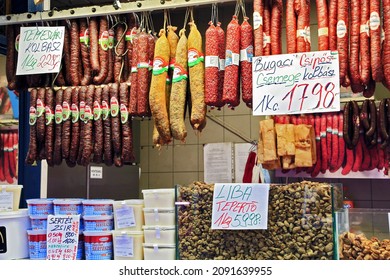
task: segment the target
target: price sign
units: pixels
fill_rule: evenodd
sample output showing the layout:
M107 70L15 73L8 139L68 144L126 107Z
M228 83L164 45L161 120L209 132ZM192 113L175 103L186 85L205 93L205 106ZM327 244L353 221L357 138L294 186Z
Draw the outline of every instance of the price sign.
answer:
M255 57L252 64L253 78L253 115L277 115L286 114L319 113L336 111L340 111L339 61L337 52L327 51L320 51L318 52L313 52L278 55Z
M48 73L58 73L60 69L62 55L64 35L64 26L47 27L37 26L32 27L20 27L20 36L17 43L19 48L18 55L17 69L16 74L19 75L24 75Z
M251 184L247 183L235 184L219 184L214 185L212 213L212 229L239 230L267 229L268 213L269 184Z
M77 256L78 242L79 235L80 215L48 215L47 228L47 260L75 260Z

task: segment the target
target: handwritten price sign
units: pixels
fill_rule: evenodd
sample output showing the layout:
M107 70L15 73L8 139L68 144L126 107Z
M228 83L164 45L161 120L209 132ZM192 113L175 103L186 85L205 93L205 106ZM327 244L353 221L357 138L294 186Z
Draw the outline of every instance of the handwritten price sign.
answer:
M340 111L339 62L337 52L325 51L313 52L290 54L255 57L252 64L253 78L253 115L270 115L295 114Z
M47 232L47 260L75 260L77 256L78 243L79 233L80 215L48 215Z
M34 26L36 27L21 27L20 29L19 46L17 68L16 75L24 75L48 73L58 73L60 69L62 55L64 35L65 30L64 26L48 27Z
M213 197L212 220L212 229L240 230L267 229L268 213L268 208L269 184L254 184L242 183L240 184L215 184Z

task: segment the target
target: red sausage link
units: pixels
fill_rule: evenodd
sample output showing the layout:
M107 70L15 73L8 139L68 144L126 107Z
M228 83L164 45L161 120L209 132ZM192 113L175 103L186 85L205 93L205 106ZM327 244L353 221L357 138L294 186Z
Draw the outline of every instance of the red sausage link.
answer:
M77 20L71 20L70 35L70 72L71 84L72 86L76 86L80 85L80 78L79 74L80 74L79 70L80 64L80 48L79 25Z
M297 19L295 11L294 4L295 0L287 0L286 7L286 31L287 49L287 53L296 53L297 41Z
M94 75L98 74L100 70L99 56L98 54L99 50L99 46L98 25L98 21L96 17L92 17L89 21L89 29L90 49L90 57L91 67Z
M219 60L218 85L218 94L216 108L217 106L219 111L221 109L220 108L224 106L224 104L222 100L223 92L224 77L225 71L225 54L226 56L225 49L226 44L225 37L225 31L221 28L221 24L222 23L218 22L216 28L218 35L219 50L218 51Z
M241 51L240 52L240 62L241 90L242 98L243 102L248 106L246 107L252 108L252 68L253 46L253 31L252 26L248 23L248 18L244 18L244 20L241 26L241 34L240 41L241 39L240 47Z
M213 107L217 106L218 98L219 76L219 48L218 31L214 25L212 21L210 21L209 26L206 31L205 36L205 101L206 105Z
M149 92L149 54L148 50L149 46L149 35L145 31L141 31L138 36L138 54L137 77L137 114L142 117L146 117L148 113L148 109L149 105L148 100L149 100L148 96Z
M99 19L99 46L98 50L99 58L100 70L97 76L95 76L93 80L95 84L101 84L106 80L108 73L109 62L108 59L109 58L108 53L109 46L108 43L109 36L108 29L108 21L106 16L101 16Z
M377 82L382 82L383 78L383 71L381 57L381 21L380 14L381 16L380 0L370 0L370 46L371 62L372 78ZM383 7L386 9L386 6Z
M347 85L346 79L347 74L348 76L348 47L349 29L348 31L349 23L349 4L348 0L341 0L338 2L337 15L337 48L339 55L340 79L340 85Z
M354 93L362 92L364 88L361 82L359 67L360 30L360 22L361 18L360 9L361 0L351 0L350 12L351 16L351 21L350 40L349 45L350 43L349 64L349 71L351 83L351 88Z
M263 54L264 56L269 55L271 55L271 39L270 35L271 29L271 11L270 0L264 0L263 20L263 25Z
M274 0L272 4L271 17L271 28L270 32L271 40L271 53L272 55L281 54L282 52L282 40L281 36L282 32L282 22L283 8L283 4L282 0Z
M253 17L254 47L254 52L255 56L262 56L263 54L263 24L264 4L264 0L254 0L253 3L253 12L254 10Z
M370 10L369 6L370 0L361 0L361 7L360 30L360 75L362 84L367 86L371 78L371 64L370 47L369 30L369 26Z
M89 39L86 38L86 33L89 32L88 29L87 20L81 17L80 22L80 43L81 59L83 70L84 75L80 82L81 85L87 85L91 83L92 77L91 65L90 61L89 46Z

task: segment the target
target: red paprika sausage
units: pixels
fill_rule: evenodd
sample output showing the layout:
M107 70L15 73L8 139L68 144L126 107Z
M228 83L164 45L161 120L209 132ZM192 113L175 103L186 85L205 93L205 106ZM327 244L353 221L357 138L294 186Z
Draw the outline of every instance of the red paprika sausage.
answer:
M321 51L329 50L329 25L328 8L328 4L326 0L316 0L317 15L318 25L318 50Z
M282 52L282 42L281 38L282 28L282 20L283 8L283 4L282 0L274 0L272 4L271 15L271 28L270 32L271 40L271 53L272 55L281 54Z
M370 0L361 0L361 6L360 29L360 43L359 41L360 47L360 73L361 83L364 85L368 85L371 78L371 68L370 45L369 32L370 4Z
M287 49L287 53L296 53L297 41L297 19L294 6L294 2L297 0L287 0L286 7L286 31Z
M263 54L263 18L264 4L264 0L254 0L253 3L253 17L254 47L254 52L255 56L262 56Z
M340 80L340 85L346 85L346 77L348 74L348 47L349 29L348 31L349 25L349 4L348 0L341 0L338 2L337 13L337 24L336 28L337 34L337 48L339 55Z
M380 15L381 13L380 0L370 0L370 46L371 62L372 78L377 82L382 82L383 78L383 71L381 57L381 20Z
M253 31L252 27L248 22L248 18L245 17L243 22L241 25L240 50L240 64L241 90L242 98L243 102L248 106L246 107L252 108L252 68L253 46Z
M212 21L210 21L209 26L206 31L205 36L205 104L214 108L217 104L218 98L219 76L219 47L218 32Z

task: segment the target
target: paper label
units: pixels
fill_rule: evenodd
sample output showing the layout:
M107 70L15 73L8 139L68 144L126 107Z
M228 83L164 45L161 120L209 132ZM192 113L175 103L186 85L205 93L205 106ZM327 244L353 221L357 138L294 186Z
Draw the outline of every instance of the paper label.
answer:
M32 106L31 105L29 112L29 122L30 126L34 125L35 124L37 119L37 115L36 108Z
M98 101L94 101L93 108L93 119L96 121L100 119L102 114L102 110L100 105Z
M109 35L108 31L104 31L101 35L101 37L99 39L99 44L101 48L105 51L108 50L109 46Z
M224 58L220 58L219 61L219 71L224 71L225 69L225 59Z
M240 50L240 61L247 61L251 63L253 58L253 46L251 45L249 46L245 49Z
M115 42L114 37L115 37L115 33L113 29L110 29L108 32L108 47L109 49L113 49L114 47Z
M125 39L126 41L130 41L132 43L134 38L137 33L137 29L138 28L134 27L132 29L126 32L126 36Z
M80 33L80 43L84 43L87 47L89 44L89 29L87 28L84 33Z
M55 120L56 124L61 124L62 122L63 115L62 112L62 106L60 105L56 105L55 110Z
M182 80L187 80L188 76L187 72L181 65L175 64L175 67L173 73L172 79L172 83L174 83L178 82Z
M85 107L84 122L86 123L91 120L93 120L93 111L91 107L87 105Z
M42 100L39 97L36 102L37 104L37 116L38 118L42 116L45 111L45 107Z
M93 179L103 179L103 167L99 166L91 166L90 171L90 178Z
M136 226L136 222L134 213L134 209L132 206L124 205L122 207L115 209L115 216L117 220L117 225L118 229L126 228L130 227L134 227Z
M15 40L15 49L18 53L19 51L19 46L20 38L20 34L18 34Z
M46 123L44 124L49 125L50 125L54 119L54 115L53 111L48 107L50 106L46 106L45 109L45 115Z
M233 65L239 65L240 55L238 53L234 53L230 50L226 50L225 64L225 68L226 67Z
M102 101L102 116L103 120L105 120L109 117L110 111L110 109L108 103L106 101Z
M366 33L369 37L369 31L370 29L368 24L364 24L360 25L360 33Z
M127 106L126 106L123 104L121 104L120 107L121 119L121 123L124 124L128 121L129 114Z
M82 101L80 103L80 119L81 121L85 121L85 103L86 102Z
M329 28L327 27L322 27L324 28L319 28L318 31L318 36L328 36L329 32Z
M258 29L262 24L263 26L263 19L259 12L254 12L253 15L253 27L254 29Z
M71 114L71 110L70 106L68 102L64 101L62 105L62 117L63 121L67 121L70 118Z
M8 192L4 190L5 191L0 191L0 211L12 211L13 209L13 192Z
M118 100L114 97L113 96L110 100L110 112L112 117L116 117L119 113L119 104Z
M263 48L265 48L267 44L270 44L271 42L271 38L268 34L267 36L264 32L263 37Z
M153 63L152 74L155 75L159 75L163 73L168 71L168 62L166 61L161 57L158 56L154 58Z
M190 48L189 50L188 48L188 66L191 67L192 67L204 61L204 57L202 53L198 50L194 48Z
M378 13L376 12L372 12L370 15L370 21L369 19L370 29L373 30L377 30L379 28L380 24L380 18Z
M217 56L206 56L205 59L205 66L206 68L213 67L214 67L218 68L219 66L219 57Z
M72 123L74 123L78 122L80 113L79 114L79 109L77 105L78 104L72 104L71 107L71 113L72 119Z
M344 21L343 20L339 20L337 23L336 29L337 35L338 38L342 38L346 35L347 29L347 27Z
M115 238L114 247L114 255L120 257L134 257L134 240L132 236L124 235L119 235L114 237Z

